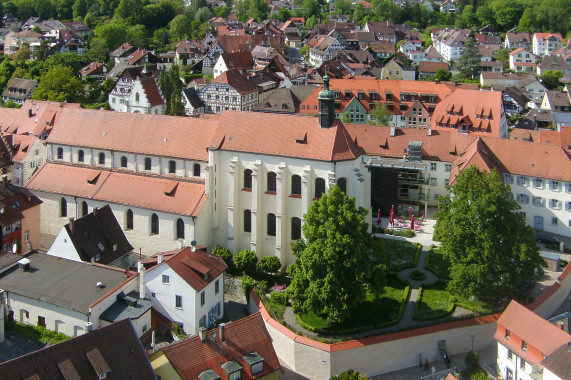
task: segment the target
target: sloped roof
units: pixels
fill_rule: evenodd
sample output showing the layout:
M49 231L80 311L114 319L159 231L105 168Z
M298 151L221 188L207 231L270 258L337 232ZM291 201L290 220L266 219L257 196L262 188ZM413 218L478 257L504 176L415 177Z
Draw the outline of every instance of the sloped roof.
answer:
M227 267L223 260L218 256L212 255L202 250L191 251L191 248L187 246L181 249L164 253L164 263L170 267L186 282L196 291L200 291L225 271ZM157 253L151 259L146 261L146 263L152 262L156 263ZM149 269L149 271L159 267L160 264Z
M235 90L242 95L253 93L258 91L256 87L245 78L239 71L235 70L228 70L223 73L214 79L211 83L225 83L231 86Z
M558 349L554 351L544 359L541 363L542 365L560 378L564 380L571 379L571 336L569 342L561 345Z
M227 66L228 70L243 70L250 69L254 67L254 63L252 53L252 51L246 51L244 52L222 53L221 57Z
M441 62L420 61L418 67L418 71L421 72L425 72L436 73L437 69L443 68L448 71L449 68L448 63L442 62Z
M0 182L0 208L4 208L4 212L0 214L0 224L4 226L8 225L24 218L22 212L28 209L41 204L43 202L28 190L28 189L13 185L9 183Z
M498 326L502 326L513 334L525 341L539 351L545 356L551 355L557 349L571 340L571 335L551 324L530 310L513 300L512 300L497 322ZM512 347L509 340L502 334L497 331L494 338L505 346L511 349L519 355L525 357L525 353L521 351L521 347ZM530 363L534 365L539 363Z
M284 88L278 88L262 101L260 103L253 111L264 112L289 113L295 113L298 106L299 106L300 102L290 89Z
M154 77L141 77L139 79L144 90L147 98L151 107L165 104L161 95L158 84Z
M281 35L276 35L274 36L262 34L244 35L224 35L217 38L218 42L226 53L244 51L251 51L254 47L258 45L271 46L279 50L283 49L285 42L285 36Z
M31 190L40 191L91 199L143 208L181 215L198 216L208 197L204 193L204 184L158 177L144 176L135 174L53 163L45 163L32 177L26 186Z
M338 120L334 121L333 125L327 129L320 127L318 118L301 116L235 111L226 111L222 113L213 146L223 150L237 151L303 158L324 161L336 161L356 159L362 152L354 143L342 123ZM251 136L256 136L255 140Z
M0 125L2 132L17 134L32 134L39 137L44 131L49 132L53 126L58 116L63 109L79 109L80 103L63 103L32 100L26 100L21 108L13 111L8 111L2 109L1 113L8 113L8 118L0 120Z
M206 106L205 105L198 95L198 94L195 88L187 88L183 89L183 93L184 93L191 106L195 109L203 108Z
M83 76L85 76L89 75L96 70L104 66L104 64L102 63L97 62L93 62L89 64L81 69L80 72Z
M82 261L89 262L98 256L101 258L96 262L106 265L108 265L120 257L132 251L133 247L128 241L112 211L109 205L105 206L69 223L64 226L75 249Z
M3 94L4 97L20 99L26 99L30 95L31 91L36 87L37 81L18 78L14 78L8 85Z
M21 163L28 155L31 151L32 147L36 141L40 141L37 137L32 135L11 135L14 154L12 157L12 161Z
M111 150L190 159L202 161L208 161L207 149L218 123L207 119L193 119L174 116L158 115L148 115L97 110L77 109L64 109L53 129L48 139L49 143Z
M272 340L266 328L261 314L259 312L244 318L225 324L224 331L225 342L220 342L220 337L217 330L212 330L206 333L207 338L203 343L198 336L173 344L162 349L165 355L180 377L184 380L197 379L199 374L207 370L212 370L221 378L226 378L222 365L230 361L236 361L243 369L241 377L245 380L262 377L280 369L279 361L272 345ZM255 352L264 359L264 371L253 377L249 371L249 367L244 358L247 354ZM212 339L213 332L217 332L216 338Z
M144 350L131 323L128 319L124 320L102 327L91 332L54 345L50 345L42 349L0 364L0 371L5 378L17 379L64 378L98 379L101 372L107 370L111 371L109 377L119 376L126 378L135 378L143 380L151 380L157 378Z

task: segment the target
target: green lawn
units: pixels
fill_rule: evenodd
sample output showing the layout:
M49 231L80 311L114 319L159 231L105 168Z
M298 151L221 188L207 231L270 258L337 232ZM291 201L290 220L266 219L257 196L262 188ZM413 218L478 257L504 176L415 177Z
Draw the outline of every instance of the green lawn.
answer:
M413 319L422 320L430 320L443 317L451 313L454 308L454 304L451 300L451 294L446 289L446 282L438 281L434 284L423 287L421 296L416 305L413 317Z
M415 261L417 250L417 245L406 241L391 239L380 239L384 244L389 263L389 268L396 271L415 266Z
M396 274L389 274L387 280L387 285L383 294L378 299L369 293L366 299L351 319L341 324L331 324L320 316L312 313L305 314L297 317L304 327L314 331L326 334L345 334L388 326L396 323L400 320L409 291L409 286L408 282L402 281Z
M435 274L439 277L447 279L450 278L450 262L445 258L443 254L439 248L431 248L429 258L426 264L425 268Z
M456 305L462 307L471 311L476 315L486 315L491 314L497 311L493 304L491 302L487 302L475 299L471 300L467 298L459 296L456 296Z

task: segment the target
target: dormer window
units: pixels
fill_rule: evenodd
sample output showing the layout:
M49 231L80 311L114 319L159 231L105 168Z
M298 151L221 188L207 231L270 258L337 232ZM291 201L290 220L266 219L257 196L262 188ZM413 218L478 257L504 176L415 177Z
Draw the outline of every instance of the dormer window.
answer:
M227 379L230 380L238 380L242 379L241 373L242 367L235 361L229 361L221 365L222 368L226 374Z
M248 364L249 368L249 371L251 375L255 375L263 372L264 370L264 359L256 352L252 352L244 356L244 361Z

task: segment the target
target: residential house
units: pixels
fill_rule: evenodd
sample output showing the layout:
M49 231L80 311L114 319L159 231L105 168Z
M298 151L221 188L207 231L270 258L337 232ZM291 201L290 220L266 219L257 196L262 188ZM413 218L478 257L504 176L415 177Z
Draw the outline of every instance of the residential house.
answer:
M125 69L124 71L109 94L109 105L112 110L120 112L158 114L164 113L165 106L161 91L158 84L158 73L154 67L134 67Z
M418 48L413 42L409 41L406 41L400 45L399 50L402 53L407 56L408 56L410 52L419 50L418 49Z
M84 40L91 34L91 29L81 21L71 21L69 22L62 22L63 25L69 30L70 30Z
M4 15L2 20L5 27L11 30L16 31L20 30L22 24L21 20L9 13Z
M4 49L4 55L10 55L15 53L25 44L29 45L34 42L38 41L42 36L42 34L35 32L31 30L22 30L24 31L16 32L12 31L5 36Z
M91 332L57 344L49 345L41 349L0 364L0 370L5 378L41 378L45 376L60 378L100 379L111 378L118 375L127 378L136 378L142 380L156 380L157 377L141 344L134 324L127 318Z
M179 65L193 65L202 59L206 53L206 48L200 41L196 40L183 40L176 44L175 48L176 58L176 63Z
M267 47L258 45L252 50L251 55L253 59L254 65L256 69L262 69L268 66L274 59L278 57L283 58L279 52L275 49L271 47Z
M287 88L282 87L276 89L272 92L264 99L260 103L253 111L262 112L292 114L296 113L300 103L299 99L296 96L293 91Z
M47 155L47 150L45 145L37 136L31 135L26 135L12 134L5 137L11 142L13 152L12 159L11 183L17 186L25 186L28 180L39 167L46 161Z
M449 62L452 60L457 61L463 51L465 43L469 36L470 30L468 29L458 29L460 30L446 28L433 36L434 45L437 51L442 55L443 59Z
M128 63L129 59L127 58L137 49L129 43L124 43L116 49L110 53L110 58L115 60L115 65L117 65L123 63Z
M280 364L272 344L272 339L265 326L264 321L260 313L256 313L247 317L221 325L216 329L201 332L198 336L178 342L163 348L153 354L149 358L156 374L164 379L175 378L185 380L198 379L248 379L277 380L279 376Z
M47 32L37 41L31 43L30 47L33 53L37 52L41 47L42 42L46 43L53 52L66 53L74 53L78 55L84 55L86 51L86 44L83 38L78 35L74 32L66 28L60 29L53 29Z
M214 66L213 74L214 78L216 78L225 72L229 70L237 70L240 74L245 75L248 71L253 69L255 65L252 53L251 51L245 51L247 52L222 53L218 58Z
M29 253L34 247L38 249L40 241L40 206L42 201L27 190L21 187L10 184L5 176L0 186L0 226L2 230L1 250L5 252L11 252L17 254Z
M377 40L383 40L388 41L394 45L398 42L397 35L395 30L395 26L392 22L386 21L379 21L377 22L367 22L363 29L365 32L369 32L374 33Z
M63 226L47 253L49 255L80 262L88 262L109 265L123 256L133 251L133 247L128 241L112 211L108 205L101 208L95 208L89 213L87 202L83 202L81 206L81 217L76 220L73 217L69 218L69 223Z
M153 306L157 311L182 327L186 334L193 336L198 334L200 328L209 328L224 315L224 272L227 267L223 260L218 256L212 255L201 249L187 247L167 252L161 252L144 261L145 269L145 285L147 293L151 295Z
M569 377L570 370L569 367L569 363L571 363L571 348L569 342L563 344L544 359L540 364L543 368L543 379L548 380L563 380Z
M208 197L205 193L204 180L208 158L207 148L210 144L217 122L209 119L191 119L171 116L132 114L95 110L64 109L48 140L49 162L40 168L26 186L44 201L42 209L42 231L45 241L53 241L63 226L69 222L69 217L79 218L85 208L83 202L87 203L87 211L109 204L129 241L135 247L142 248L145 255L163 250L177 248L180 238L186 246L194 240L207 242L209 221L207 213L200 215ZM82 124L82 134L73 133L77 126ZM66 179L54 184L53 178L58 177Z
M547 90L545 86L539 81L535 75L526 75L518 82L517 87L521 89L524 94L538 106L543 102L544 95Z
M520 47L521 48L517 48L509 53L509 65L510 69L516 72L520 72L533 73L536 71L536 63L537 57L532 53Z
M102 63L96 62L92 62L80 70L80 74L82 75L82 78L90 77L90 76L99 78L103 79L104 78L106 73L107 73L107 66Z
M205 112L210 113L220 113L224 110L243 110L247 111L251 110L258 105L258 89L236 70L229 70L216 77L212 82L208 84L198 92L199 97L205 105Z
M392 59L382 68L381 79L402 80L407 80L414 81L416 78L416 71L414 67L406 67L396 57Z
M328 60L332 59L332 50L341 50L346 49L340 41L341 40L331 37L327 37L320 40L318 44L312 49L310 49L309 56L309 64L314 67L318 67Z
M498 326L494 337L498 343L497 363L499 372L504 379L515 379L530 380L536 378L542 361L551 355L563 345L568 349L567 345L571 340L571 335L548 322L527 308L512 300L498 321ZM542 378L546 379L544 371Z
M443 62L443 58L442 56L436 49L433 45L430 45L425 51L424 57L421 61L434 62Z
M528 51L532 49L532 45L531 38L529 33L525 33L507 32L504 43L504 47L508 50L520 48L524 49Z
M22 105L26 99L30 98L34 89L37 85L37 81L18 78L14 78L8 85L4 91L2 95L2 99L4 102L11 101L17 104Z
M420 62L424 60L425 56L425 52L422 50L414 50L409 52L408 57L415 65L419 65Z
M527 79L529 77L534 77L536 76L522 73L508 73L486 72L480 72L480 85L490 87L494 85L502 85L509 86L518 85L523 79Z
M63 23L58 20L42 20L38 17L31 17L23 23L21 27L22 30L32 30L36 28L40 29L41 33L44 34L52 30L57 29L67 29Z
M571 67L562 57L554 55L547 55L543 57L541 63L537 67L537 75L543 75L547 71L561 71L564 76L562 79L563 82L567 82L571 77Z
M390 41L382 40L376 42L370 43L366 43L362 48L365 50L369 51L377 58L381 59L385 59L395 54L396 50L394 45Z
M182 90L182 96L181 100L184 106L186 116L197 116L205 112L205 105L200 98L197 91L193 88L187 88Z
M139 298L138 291L140 287L138 274L106 266L63 259L42 253L33 253L19 261L19 265L0 274L0 282L5 292L4 299L9 315L18 322L40 326L73 337L81 335L127 318L131 321L138 337L141 337L150 326L150 318L152 303L149 299Z
M503 63L499 61L495 61L489 60L491 61L481 61L480 64L480 72L494 72L499 73L503 72Z
M133 65L155 64L158 62L158 58L151 52L144 49L137 49L129 54L126 58L126 63Z
M549 90L546 91L542 102L540 108L546 110L562 112L571 112L571 101L569 93L558 90Z
M534 33L532 40L532 50L535 55L540 56L548 55L554 52L559 49L563 46L563 39L560 33Z
M459 11L456 7L455 3L451 0L446 0L441 4L440 5L440 12L450 14L454 14L459 12Z
M441 101L437 104L433 113L431 121L432 130L437 130L446 129L461 133L472 134L479 136L487 136L497 138L508 138L508 125L503 105L501 92L487 92L472 90L456 89L452 94Z
M438 69L444 69L449 72L449 67L448 63L440 62L419 61L418 68L419 78L428 77L434 77Z

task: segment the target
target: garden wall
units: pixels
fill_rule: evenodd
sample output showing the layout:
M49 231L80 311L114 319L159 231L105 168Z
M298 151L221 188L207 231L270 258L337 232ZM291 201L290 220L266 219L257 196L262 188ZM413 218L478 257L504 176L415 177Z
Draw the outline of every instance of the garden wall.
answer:
M433 362L437 357L437 341L446 339L448 353L453 355L470 351L472 347L471 335L475 336L473 349L480 350L496 344L493 336L496 330L499 314L452 322L405 331L333 344L326 344L297 335L270 317L263 304L255 292L251 292L249 307L251 313L260 311L266 323L266 327L272 338L277 355L287 366L303 376L316 380L327 379L351 368L372 376L412 367L418 365L418 353ZM566 299L571 289L571 265L568 265L555 284L545 290L541 296L527 307L545 318L551 316Z

